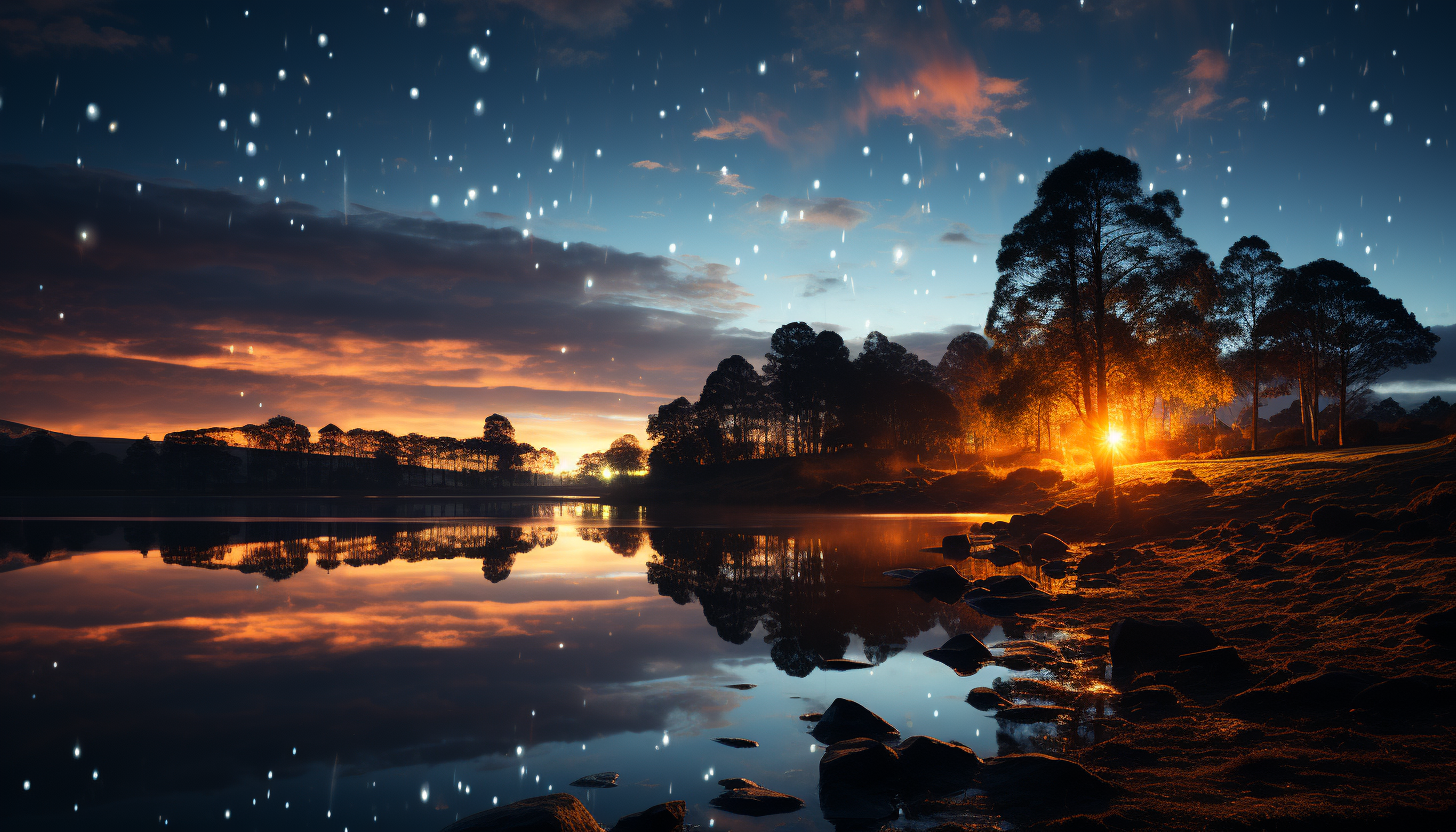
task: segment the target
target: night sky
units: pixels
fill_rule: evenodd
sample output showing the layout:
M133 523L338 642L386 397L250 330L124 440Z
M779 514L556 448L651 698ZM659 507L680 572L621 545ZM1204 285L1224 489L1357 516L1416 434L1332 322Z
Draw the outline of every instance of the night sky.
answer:
M693 399L717 360L737 352L759 366L771 331L798 319L842 333L852 352L876 329L935 362L952 336L985 322L1000 236L1031 207L1039 178L1077 149L1105 147L1139 162L1147 185L1180 194L1184 229L1216 260L1243 234L1263 235L1293 266L1321 256L1346 262L1451 340L1456 290L1447 238L1456 230L1450 42L1456 11L1452 3L1140 2L635 2L109 3L102 0L29 0L0 10L0 289L0 417L83 435L123 435L259 421L280 412L306 423L471 437L491 411L510 416L521 440L557 449L564 465L627 431L643 436L645 414L679 394ZM1456 388L1449 358L1382 387L1412 395Z

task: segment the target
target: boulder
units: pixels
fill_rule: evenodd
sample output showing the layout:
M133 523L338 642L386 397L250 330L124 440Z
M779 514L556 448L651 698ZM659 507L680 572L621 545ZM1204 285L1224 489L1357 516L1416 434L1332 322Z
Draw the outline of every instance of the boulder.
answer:
M823 714L811 733L824 744L832 744L846 739L898 737L900 733L882 718L852 700L836 698Z
M569 786L585 788L615 788L617 779L621 776L616 772L604 772L585 776L571 782Z
M1235 714L1258 712L1277 712L1281 713L1344 710L1350 707L1357 694L1369 687L1378 680L1365 674L1345 671L1327 671L1303 676L1277 685L1253 688L1230 697L1221 704L1224 709Z
M1242 674L1248 672L1248 666L1233 646L1222 646L1210 649L1184 654L1179 657L1178 664L1184 667L1230 674Z
M726 789L755 788L760 788L756 782L742 778L725 778L717 781L717 784Z
M1006 721L1025 724L1044 723L1056 722L1060 718L1073 716L1074 712L1071 708L1037 705L1013 705L1000 709L994 716L999 721Z
M1219 640L1206 626L1191 620L1180 621L1156 619L1127 618L1114 624L1109 633L1110 658L1114 666L1131 667L1172 663L1182 655L1219 647Z
M1078 562L1076 567L1078 575L1086 575L1106 573L1116 565L1116 555L1111 551L1104 550L1087 554Z
M1000 596L1007 596L1016 595L1039 589L1039 585L1021 575L1011 575L1007 576L994 576L972 582L969 593L981 594L977 590L985 590L984 594Z
M798 717L801 721L813 722L818 722L824 714L815 712L808 713L802 714Z
M754 748L760 746L757 741L742 738L730 737L713 738L715 742L733 748Z
M1414 627L1417 633L1432 641L1445 646L1456 646L1456 606L1424 616Z
M969 553L971 546L969 537L965 534L943 536L941 546L942 552L948 555Z
M601 832L600 827L585 806L575 797L565 793L554 793L546 795L528 798L468 816L446 826L440 832Z
M861 661L844 659L828 659L820 661L819 669L837 671L872 668L876 666L871 663Z
M944 794L971 787L982 762L973 750L963 745L922 736L913 736L903 741L897 749L902 772L902 794L907 797L931 794Z
M747 785L729 788L723 793L709 801L711 805L730 813L756 817L797 811L804 806L804 801L796 797L766 789L749 781L738 781Z
M953 567L949 565L923 571L910 578L907 584L908 588L942 600L958 599L970 582Z
M1061 557L1071 548L1058 537L1045 533L1041 533L1031 543L1033 556L1043 559L1052 559Z
M976 557L988 561L997 566L1006 566L1020 562L1021 557L1018 551L1003 544L998 543L983 553L976 553Z
M924 655L949 666L959 674L972 673L994 658L988 648L974 635L967 633L954 636L941 647L926 651Z
M826 819L880 819L896 814L894 795L902 774L900 761L897 752L875 739L855 738L829 745L820 760L820 803Z
M1063 577L1067 574L1069 565L1067 561L1063 560L1054 560L1043 563L1041 567L1042 573L1051 578L1059 578Z
M978 785L994 803L1035 802L1039 803L1076 802L1108 798L1116 791L1109 783L1072 761L1041 754L1028 753L998 756L985 762L978 773Z
M1011 702L989 687L977 687L969 692L966 702L976 709L984 711L997 709L1011 705Z
M678 800L659 804L644 810L621 817L612 828L611 832L675 832L682 827L685 816L685 801Z
M1056 597L1037 588L1029 591L1007 596L989 595L972 595L965 599L967 604L984 615L995 617L1012 617L1039 612L1056 605Z

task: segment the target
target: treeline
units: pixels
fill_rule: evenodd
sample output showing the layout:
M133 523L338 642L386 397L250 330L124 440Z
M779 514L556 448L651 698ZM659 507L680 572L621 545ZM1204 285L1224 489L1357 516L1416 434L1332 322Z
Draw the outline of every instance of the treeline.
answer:
M485 419L481 436L464 439L409 434L398 437L386 431L357 428L345 431L330 423L313 435L309 428L282 414L261 424L168 432L160 443L144 437L128 446L123 459L99 452L83 440L65 444L41 430L0 444L0 490L138 490L171 489L208 490L237 485L262 488L359 487L492 487L535 484L553 475L559 461L556 452L516 441L514 428L506 417L494 413Z
M1431 361L1438 338L1395 299L1384 296L1364 277L1339 262L1323 259L1292 268L1258 236L1240 238L1217 265L1177 225L1183 209L1173 191L1152 192L1142 181L1138 164L1105 150L1079 151L1042 180L1034 207L1003 237L996 262L999 275L984 332L958 335L935 367L875 332L852 361L839 335L794 322L775 331L760 372L739 355L725 359L707 379L697 402L675 399L647 419L654 467L870 448L931 455L1012 447L1076 449L1090 456L1105 486L1119 457L1212 430L1214 409L1243 396L1251 402L1246 447L1261 448L1259 408L1268 397L1294 394L1302 444L1347 443L1347 426L1368 408L1370 386L1390 369Z

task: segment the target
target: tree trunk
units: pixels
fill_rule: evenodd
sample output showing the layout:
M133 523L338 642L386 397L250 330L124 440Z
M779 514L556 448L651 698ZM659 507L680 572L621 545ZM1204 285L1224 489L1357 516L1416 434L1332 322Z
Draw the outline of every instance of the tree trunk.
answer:
M1259 378L1257 352L1253 364L1253 380L1251 426L1251 451L1258 451L1259 392Z

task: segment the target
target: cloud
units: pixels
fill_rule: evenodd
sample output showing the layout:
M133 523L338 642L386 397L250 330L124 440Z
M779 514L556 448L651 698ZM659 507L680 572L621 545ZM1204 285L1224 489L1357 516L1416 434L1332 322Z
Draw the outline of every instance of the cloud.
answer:
M1179 123L1188 119L1214 118L1220 113L1247 99L1241 99L1224 106L1217 106L1222 97L1216 88L1228 77L1229 63L1223 53L1213 49L1201 49L1193 54L1189 60L1187 68L1180 73L1181 81L1171 87L1158 91L1158 102L1152 110L1153 115L1170 117Z
M983 25L994 30L1014 30L1030 32L1040 31L1042 25L1040 17L1036 12L1024 9L1013 15L1008 5L1003 5L994 15L986 20Z
M847 288L847 282L840 276L821 276L799 275L801 285L798 297L811 297Z
M968 331L980 331L979 327L966 324L953 324L936 331L904 333L890 336L890 340L903 346L909 351L935 365L939 362L949 344L956 336Z
M693 134L695 139L725 140L730 139L743 139L759 133L769 145L782 149L788 146L787 137L776 126L777 121L783 117L779 112L768 119L749 114L740 114L737 119L731 120L720 117L714 126L697 131Z
M629 24L633 16L645 7L670 8L672 0L456 0L462 7L462 17L473 18L476 9L483 7L498 10L508 6L517 6L526 10L552 26L569 29L578 35L590 37L606 36Z
M964 223L953 222L948 229L939 239L941 243L948 243L972 245L984 245L995 241L995 235L980 233Z
M1435 358L1427 364L1413 365L1390 371L1372 388L1382 395L1392 395L1424 399L1437 393L1444 393L1444 399L1451 400L1450 391L1456 390L1456 325L1438 325L1429 327L1440 339L1437 345Z
M737 173L730 174L725 172L716 172L711 174L716 177L716 184L725 188L731 195L739 195L749 190L753 189L753 186L742 183Z
M782 198L772 195L765 195L757 204L755 211L780 217L787 210L789 223L796 223L837 228L849 230L869 219L871 215L866 203L856 202L840 197L827 197L810 199L800 198Z
M680 171L680 168L671 163L664 164L649 160L643 160L632 163L631 167L640 168L649 170L666 169L674 173Z
M95 27L78 14L46 15L42 9L32 9L35 13L31 18L13 17L0 18L0 43L14 55L23 56L59 51L94 49L115 52L147 45L146 39L109 25ZM99 8L85 6L81 10L93 15L103 13ZM166 49L166 41L160 39L151 43L155 48Z
M557 241L524 236L515 228L404 217L386 212L324 214L308 206L260 204L234 193L150 184L139 195L133 179L68 168L0 167L0 222L14 235L0 279L0 385L7 393L6 418L86 435L137 435L211 424L237 424L282 411L309 424L334 423L456 436L474 434L483 410L535 420L519 434L537 445L548 430L559 453L586 452L622 433L621 418L642 418L652 403L693 391L722 356L759 346L723 327L754 307L718 263L686 267L672 260L582 243L563 250Z
M872 116L899 115L906 119L941 126L958 136L989 136L1004 135L1008 132L998 117L1000 112L1025 106L1023 81L984 75L968 55L932 57L911 71L907 79L895 82L872 80L866 84L859 106L848 114L849 121L863 131L868 129L868 121Z

